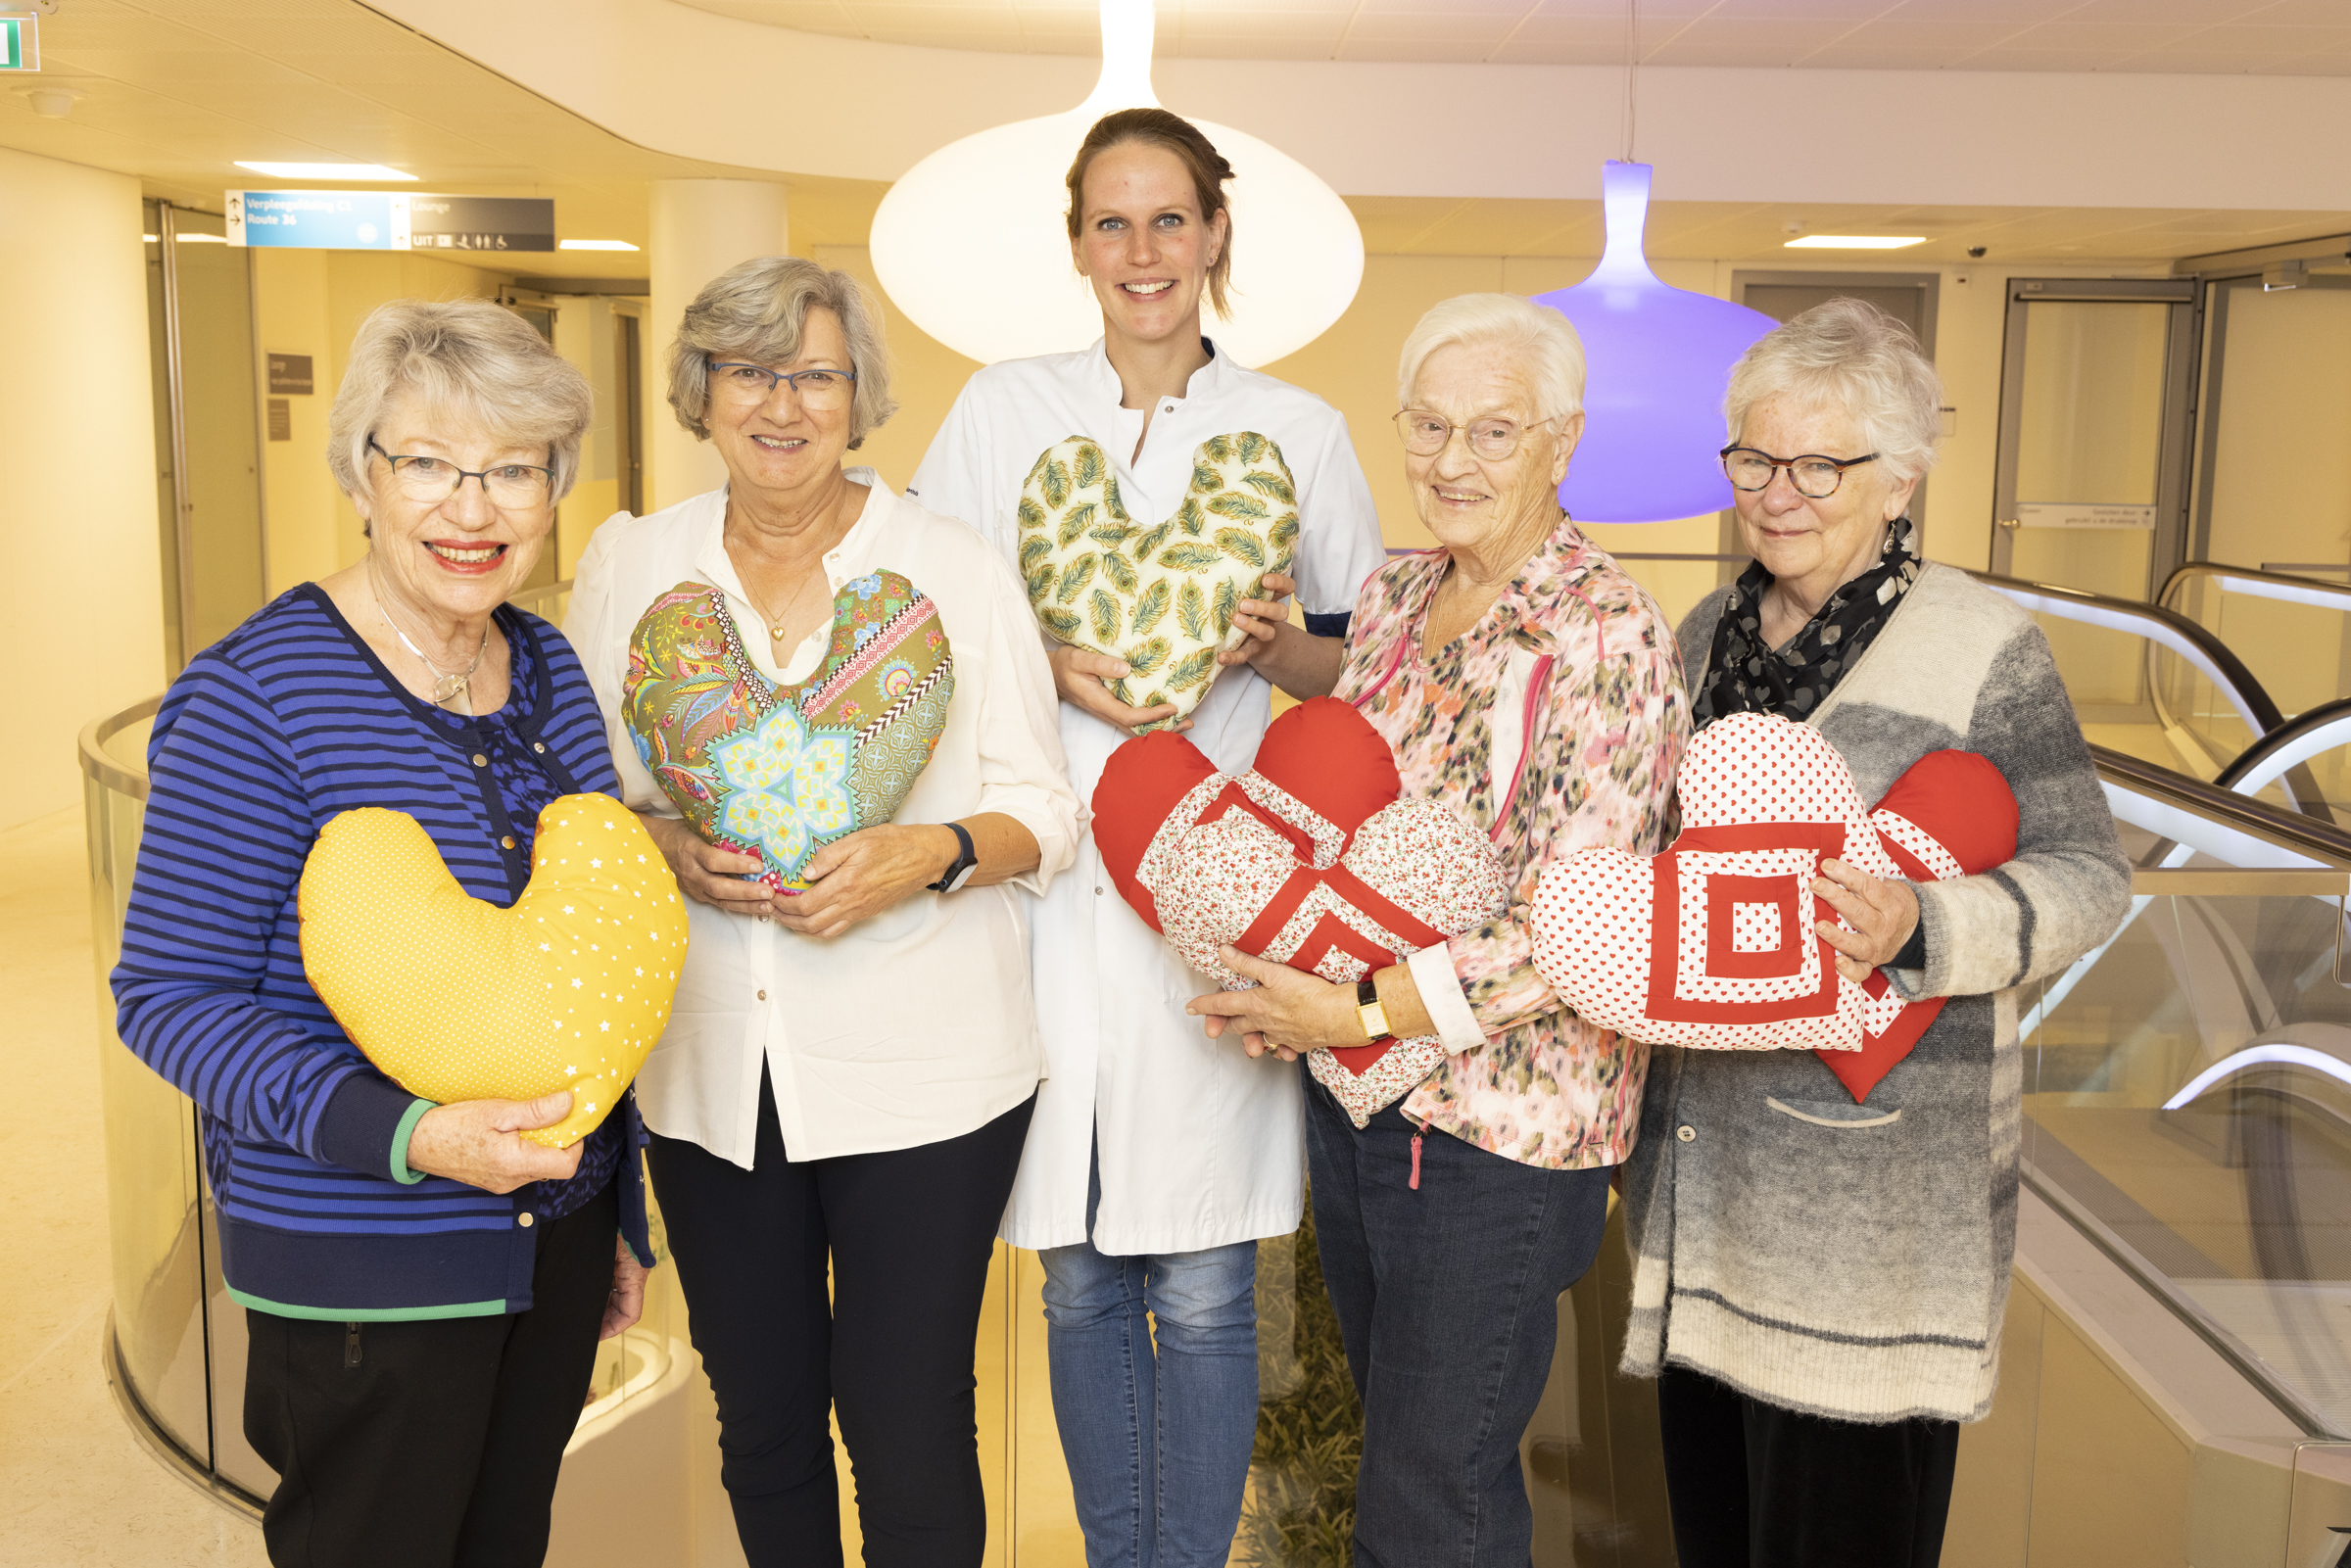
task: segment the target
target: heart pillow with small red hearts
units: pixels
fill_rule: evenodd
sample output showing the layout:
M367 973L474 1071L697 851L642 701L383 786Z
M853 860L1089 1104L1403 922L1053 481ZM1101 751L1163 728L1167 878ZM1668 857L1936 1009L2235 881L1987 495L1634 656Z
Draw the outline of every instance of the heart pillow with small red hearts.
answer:
M1510 889L1488 836L1437 802L1404 798L1392 751L1368 722L1343 700L1318 697L1291 709L1268 727L1251 772L1223 774L1188 740L1170 731L1128 741L1111 756L1093 796L1094 833L1105 867L1127 901L1191 964L1232 990L1250 984L1219 962L1225 945L1347 985L1501 914ZM1440 1039L1427 1036L1310 1053L1309 1069L1333 1092L1359 1127L1432 1072L1447 1053Z
M1900 777L1873 812L1864 810L1844 759L1818 731L1787 719L1751 713L1726 716L1698 734L1684 756L1677 785L1683 832L1663 855L1645 860L1608 847L1582 850L1542 875L1531 914L1536 970L1587 1020L1640 1039L1704 1049L1814 1049L1858 1102L1906 1055L1943 1007L1942 997L1905 1003L1877 971L1862 984L1844 979L1812 923L1839 917L1809 889L1823 860L1835 857L1876 878L1930 881L1991 870L2015 854L2018 816L2014 795L1994 765L1976 753L1929 752Z

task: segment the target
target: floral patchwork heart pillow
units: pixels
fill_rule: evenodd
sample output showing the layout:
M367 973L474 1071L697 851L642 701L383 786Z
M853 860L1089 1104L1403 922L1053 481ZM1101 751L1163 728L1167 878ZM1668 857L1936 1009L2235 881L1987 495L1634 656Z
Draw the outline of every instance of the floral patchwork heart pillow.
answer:
M805 890L804 867L817 848L852 832L893 820L943 734L955 686L951 648L935 603L897 573L880 571L846 584L835 598L832 636L823 664L803 682L779 687L752 664L722 591L704 583L685 582L654 599L632 636L622 716L641 759L689 823L710 843L763 860L762 880L786 895Z
M1103 862L1127 901L1193 966L1233 989L1249 984L1219 961L1225 944L1346 985L1492 918L1507 908L1508 884L1487 836L1437 802L1406 798L1388 744L1353 707L1334 698L1316 698L1285 713L1269 728L1250 773L1223 775L1184 736L1161 732L1127 743L1112 754L1093 796L1094 832ZM1309 1067L1360 1125L1430 1074L1448 1054L1440 1038L1429 1036L1310 1053Z
M610 796L591 793L558 797L539 816L530 883L509 909L474 898L451 876L431 836L406 813L372 807L344 811L325 824L306 862L296 897L306 976L348 1036L372 1063L412 1095L443 1104L482 1098L528 1100L568 1087L574 1104L561 1122L521 1135L551 1148L568 1147L603 1121L665 1028L687 944L687 918L673 877L637 816Z
M1199 706L1218 671L1216 652L1235 646L1245 634L1232 628L1239 600L1259 595L1265 573L1289 571L1299 530L1295 484L1276 443L1258 433L1245 431L1209 438L1194 451L1191 485L1173 516L1139 523L1128 514L1106 452L1090 439L1072 435L1041 453L1026 481L1019 508L1019 567L1040 626L1060 642L1123 658L1133 673L1111 687L1120 700L1141 707L1175 704L1170 726Z
M1941 997L1905 1003L1879 972L1860 984L1842 977L1813 922L1840 918L1810 890L1822 860L1835 857L1876 878L1930 881L1987 871L2014 857L2018 817L2013 793L1996 768L1978 754L1932 752L1905 771L1874 812L1864 809L1844 759L1816 729L1782 718L1749 713L1719 719L1693 738L1676 783L1684 832L1664 854L1647 860L1610 847L1582 850L1545 872L1535 890L1531 919L1535 968L1570 1007L1590 1021L1639 1039L1704 1049L1815 1049L1858 1102L1911 1048L1943 1005Z

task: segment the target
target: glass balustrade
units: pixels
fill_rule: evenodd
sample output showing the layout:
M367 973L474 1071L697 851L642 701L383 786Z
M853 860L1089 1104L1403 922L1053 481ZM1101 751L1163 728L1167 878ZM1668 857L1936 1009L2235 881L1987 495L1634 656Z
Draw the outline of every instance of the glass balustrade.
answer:
M2351 837L2250 803L2233 810L2111 759L2101 762L2128 851L2138 863L2129 919L2109 943L2032 995L2022 1019L2025 1177L2315 1435L2351 1436L2351 974L2344 961L2344 900L2351 883Z

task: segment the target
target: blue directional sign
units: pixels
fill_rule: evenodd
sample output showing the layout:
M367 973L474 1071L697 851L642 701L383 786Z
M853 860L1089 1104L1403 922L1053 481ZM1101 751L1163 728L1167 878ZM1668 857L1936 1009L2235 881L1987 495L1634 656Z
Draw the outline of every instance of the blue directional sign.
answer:
M225 193L227 236L230 244L259 248L307 248L386 251L407 249L406 212L395 213L396 197L380 191L230 191Z

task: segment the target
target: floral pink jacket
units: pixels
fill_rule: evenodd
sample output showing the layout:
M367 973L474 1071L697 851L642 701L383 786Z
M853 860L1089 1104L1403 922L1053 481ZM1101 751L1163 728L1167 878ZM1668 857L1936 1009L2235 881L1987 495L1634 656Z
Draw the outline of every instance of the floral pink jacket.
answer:
M1356 604L1336 696L1355 702L1394 749L1406 792L1443 802L1492 834L1515 888L1511 912L1449 942L1448 953L1486 1044L1455 1055L1402 1103L1404 1114L1514 1162L1556 1169L1619 1164L1633 1146L1648 1049L1567 1012L1533 968L1526 911L1536 879L1549 864L1588 845L1613 845L1644 857L1662 850L1671 828L1674 780L1691 726L1673 632L1651 597L1566 518L1476 627L1430 655L1420 647L1424 613L1451 561L1442 549L1393 559L1367 580ZM1524 760L1497 784L1493 757L1496 733Z

